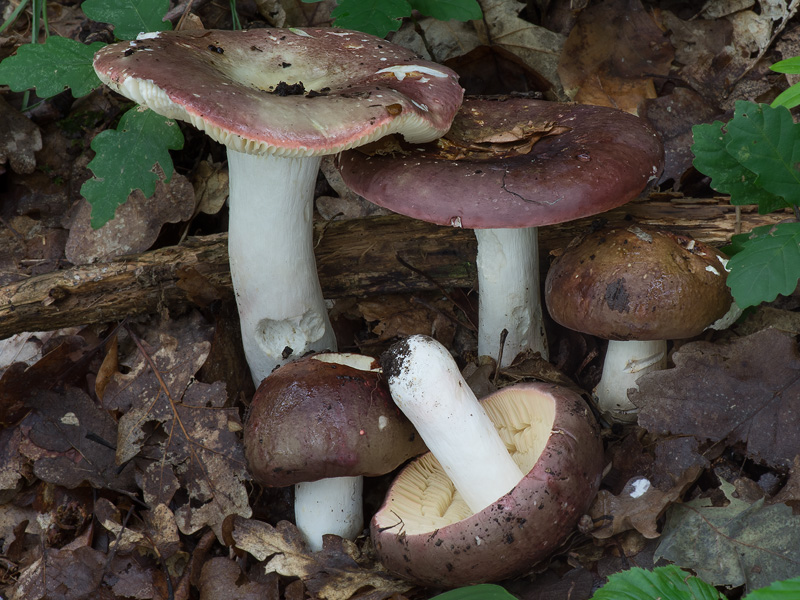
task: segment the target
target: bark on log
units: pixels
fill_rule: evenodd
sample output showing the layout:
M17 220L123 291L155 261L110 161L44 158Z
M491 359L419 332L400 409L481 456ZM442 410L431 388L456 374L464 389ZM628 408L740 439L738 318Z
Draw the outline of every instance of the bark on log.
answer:
M62 327L119 320L125 317L181 307L188 303L203 304L215 298L231 298L225 234L190 239L180 246L164 248L99 264L79 266L22 280L0 288L0 339L25 331L53 330ZM394 215L367 219L317 224L315 250L322 287L327 298L415 292L441 287L469 287L474 286L476 241L471 231L435 226ZM718 245L727 242L732 234L792 217L788 214L758 215L754 207L742 207L739 215L726 198L694 199L659 193L596 217L540 229L541 264L546 268L550 251L566 245L573 236L588 228L594 219L603 218L616 225L635 221L681 231L703 241ZM404 266L403 261L428 276L423 276Z

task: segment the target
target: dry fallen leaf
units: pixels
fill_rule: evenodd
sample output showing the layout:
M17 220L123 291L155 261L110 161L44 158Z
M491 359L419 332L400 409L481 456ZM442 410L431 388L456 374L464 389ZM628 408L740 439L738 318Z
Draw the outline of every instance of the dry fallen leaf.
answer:
M90 223L91 205L83 199L72 219L65 251L66 258L74 264L84 264L108 260L121 255L142 252L150 248L157 238L164 224L188 220L193 215L195 206L194 192L188 179L182 175L175 173L168 184L160 180L156 185L156 193L150 198L145 198L140 190L134 191L125 203L117 208L114 219L98 229L93 229Z
M224 383L204 384L193 378L205 361L210 349L211 328L195 315L187 319L173 320L160 331L151 331L151 339L137 342L138 351L129 365L130 372L113 377L106 388L104 404L124 412L119 421L116 456L119 465L140 455L151 462L140 479L145 500L150 507L175 502L175 518L182 533L190 534L208 524L220 535L220 523L229 514L249 516L251 512L244 483L248 478L241 439L236 435L242 428L236 408L226 408L227 400ZM174 496L179 488L186 491L186 497L179 501Z
M638 115L643 100L657 97L654 77L663 78L669 75L674 52L669 42L639 0L610 0L591 6L581 12L567 39L558 67L558 72L567 93L576 102L617 108Z
M729 445L744 441L748 456L769 466L788 468L800 451L800 356L794 335L774 329L768 329L724 343L694 342L686 344L673 354L675 368L651 373L638 379L639 390L630 392L629 397L640 409L638 424L653 434L691 435L701 441L726 441Z
M412 585L385 572L379 563L375 563L361 554L354 543L335 536L324 536L322 551L313 553L309 551L296 527L285 521L280 522L274 527L261 521L235 517L227 521L226 528L237 549L246 551L261 561L267 561L265 568L267 573L276 572L283 576L298 577L315 598L326 600L348 600L364 588L373 588L369 594L370 600L380 600L410 590Z

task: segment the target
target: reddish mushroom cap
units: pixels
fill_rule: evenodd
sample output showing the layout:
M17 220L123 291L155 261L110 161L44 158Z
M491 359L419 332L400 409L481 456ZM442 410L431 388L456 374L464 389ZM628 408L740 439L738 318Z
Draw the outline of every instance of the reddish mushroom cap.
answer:
M549 313L555 321L568 328L611 340L663 340L693 337L726 314L733 301L726 283L725 256L716 249L685 236L637 225L626 228L605 229L575 238L550 267L545 283L545 297Z
M402 133L408 140L431 141L446 132L464 94L452 69L418 58L412 51L360 32L329 28L309 29L266 29L243 31L220 30L165 32L143 35L139 40L108 45L95 54L94 67L101 80L114 90L162 115L188 121L216 140L242 153L296 156L330 154L368 142L391 133Z
M518 98L465 100L444 140L422 147L415 146L402 154L368 155L356 149L343 153L337 162L346 184L373 203L414 218L438 224L475 228L514 228L540 226L568 221L614 208L634 198L663 168L663 149L657 134L644 120L624 112L603 107L556 103Z
M425 451L425 446L413 426L393 403L388 388L379 371L356 368L348 355L331 353L314 355L283 365L262 381L253 399L244 431L245 454L254 480L265 486L284 486L334 477L375 476L390 472L409 458ZM377 360L370 367L378 370Z
M514 489L480 512L472 514L434 456L428 452L407 465L392 483L384 503L371 521L371 535L381 562L397 575L423 585L452 587L502 579L526 571L555 551L574 528L593 500L599 486L604 465L603 448L594 418L582 398L569 389L546 383L525 383L501 389L481 400L514 459L526 474Z

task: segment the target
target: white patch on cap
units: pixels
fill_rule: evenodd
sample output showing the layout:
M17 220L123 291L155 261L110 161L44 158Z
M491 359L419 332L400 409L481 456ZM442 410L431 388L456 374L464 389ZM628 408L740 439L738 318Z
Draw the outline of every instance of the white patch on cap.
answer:
M378 421L379 430L383 430L388 424L388 420L386 416L380 415Z
M138 34L136 39L139 40L153 39L158 38L161 32L142 32Z
M432 68L419 65L397 65L385 68L377 71L376 74L385 73L392 73L401 82L407 74L414 73L422 73L442 78L447 77L447 74Z
M712 266L710 265L709 265L705 267L705 270L713 273L718 276L720 275L720 272Z
M644 478L640 478L632 483L633 490L630 494L630 497L634 498L638 498L645 494L649 489L651 485L648 479Z
M429 109L428 108L425 104L416 102L417 101L411 100L412 103L423 111L428 112Z
M302 37L306 37L311 38L312 36L308 33L302 30L294 28L289 28L290 32Z

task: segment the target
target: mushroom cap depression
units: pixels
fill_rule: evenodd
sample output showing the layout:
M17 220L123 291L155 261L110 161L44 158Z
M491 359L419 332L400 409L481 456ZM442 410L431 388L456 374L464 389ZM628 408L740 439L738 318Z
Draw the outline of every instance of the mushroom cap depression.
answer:
M612 209L633 199L663 170L663 148L657 134L645 120L624 112L604 107L549 102L519 98L466 99L444 138L427 145L397 145L392 148L369 149L370 154L355 149L343 153L336 161L346 184L369 201L401 214L432 223L478 229L535 227L564 222Z
M604 465L603 448L594 419L583 399L575 392L552 384L526 383L501 389L481 401L513 457L525 475L514 489L480 512L472 514L432 454L426 453L406 466L391 485L385 501L371 521L371 535L381 562L396 575L422 585L453 587L474 583L499 580L525 571L557 549L590 505L598 489Z
M204 30L143 34L138 40L108 45L96 53L93 65L99 77L108 87L164 116L187 121L225 145L242 153L299 156L330 154L368 142L391 133L401 133L410 141L430 141L445 133L464 95L453 70L419 58L411 51L364 33L333 28L279 29L266 28L247 31Z
M694 337L723 316L731 308L732 298L726 283L726 257L714 248L685 236L641 226L630 226L600 230L574 239L550 267L545 282L545 297L549 313L555 321L568 328L611 340L662 340Z
M346 354L329 353L314 355L283 365L262 381L253 399L244 431L245 455L254 479L262 485L277 487L335 477L376 476L390 472L408 459L425 451L425 446L413 426L393 403L376 361L368 357Z

